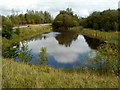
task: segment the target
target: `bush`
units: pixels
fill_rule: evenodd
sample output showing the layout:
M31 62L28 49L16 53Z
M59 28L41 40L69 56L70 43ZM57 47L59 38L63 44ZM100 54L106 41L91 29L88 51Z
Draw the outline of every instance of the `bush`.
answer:
M53 27L56 29L62 27L66 27L66 28L70 27L77 26L79 25L77 17L72 14L72 12L68 13L70 12L65 11L61 11L56 17L53 23Z
M12 20L10 20L7 18L6 17L2 17L2 26L3 24L2 29L2 37L4 37L8 39L11 38L12 34L12 31L13 25L11 21Z
M22 48L21 46L19 50L19 47L17 51L18 58L20 61L25 62L30 62L32 60L33 56L33 54L32 56L30 52L32 51L28 49L28 47L27 43L23 42L22 43Z
M46 48L41 48L41 52L38 54L38 58L37 63L42 64L43 64L48 61L48 55L46 51Z
M116 74L118 74L119 68L119 62L118 64L119 60L118 51L118 47L113 44L105 44L100 46L99 45L98 50L96 54L96 57L94 59L97 63L102 65L101 70L103 72L107 73L108 72Z

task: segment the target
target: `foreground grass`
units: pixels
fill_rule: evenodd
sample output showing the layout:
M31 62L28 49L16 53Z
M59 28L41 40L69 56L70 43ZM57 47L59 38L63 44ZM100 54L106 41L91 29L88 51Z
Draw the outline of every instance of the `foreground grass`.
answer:
M106 32L97 30L87 29L83 29L82 32L82 34L90 37L99 39L104 41L108 41L109 43L113 43L117 45L118 45L120 32Z
M43 66L29 65L25 63L20 63L13 61L15 60L3 59L3 66L2 70L3 74L3 82L2 84L3 88L117 88L118 86L118 77L114 75L100 75L96 72L93 73L88 71L88 70L81 71L78 69L67 70L63 69L55 69L51 67L47 66Z

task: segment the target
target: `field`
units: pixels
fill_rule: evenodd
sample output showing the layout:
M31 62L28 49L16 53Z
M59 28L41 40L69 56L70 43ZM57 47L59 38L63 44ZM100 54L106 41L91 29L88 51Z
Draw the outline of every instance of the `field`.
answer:
M13 61L15 60L9 59L3 59L3 69L2 67L3 73L3 88L30 88L28 87L35 88L117 88L118 86L118 77L114 75L101 75L97 72L95 71L91 71L86 68L85 68L82 70L75 68L70 70L62 69L55 69L51 67L47 66L41 66L29 65L25 63L20 63Z

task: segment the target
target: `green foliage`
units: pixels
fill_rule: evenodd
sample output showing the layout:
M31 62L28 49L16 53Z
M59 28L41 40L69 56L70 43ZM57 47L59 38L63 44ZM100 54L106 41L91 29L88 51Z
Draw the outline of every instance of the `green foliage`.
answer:
M120 66L119 63L119 57L118 48L117 46L113 44L108 43L106 44L102 44L96 49L98 50L94 50L90 51L90 55L88 56L86 56L80 55L82 59L83 58L84 60L88 60L91 61L99 67L97 68L91 68L92 70L97 71L100 75L104 74L106 75L110 74L119 75Z
M20 47L20 50L18 47L17 56L18 54L18 59L23 62L30 62L31 61L33 57L30 52L32 51L28 49L28 47L27 43L23 42L21 42L22 47Z
M21 41L31 38L46 32L50 32L51 28L50 30L51 26L49 25L43 25L45 26L31 27L16 29L15 32L11 35L13 36L9 39L6 39L4 36L2 39L2 56L6 58L13 58L16 56L15 52L16 50L17 49L12 47L15 46ZM18 32L19 35L17 35Z
M13 43L8 46L3 46L2 49L2 56L5 58L13 58L17 56L16 50L18 49L12 47L15 45Z
M73 15L73 13L71 9L67 9L66 11L60 11L60 12L56 17L53 23L53 27L56 29L57 28L65 27L67 29L69 27L78 26L78 21L77 17Z
M12 29L13 25L10 19L3 16L2 19L2 37L6 37L4 38L10 39L12 35Z
M17 28L16 27L15 34L19 35L20 34L20 30L21 29Z
M47 48L41 48L41 52L38 54L38 58L37 63L42 64L43 64L48 61L48 55L46 49Z
M119 30L118 27L118 17L119 13L118 15L118 10L106 10L102 12L94 12L89 16L86 18L80 18L79 22L80 24L81 25L86 28L92 28L97 30L106 31L118 31Z
M115 45L119 45L119 38L120 32L116 31L117 32L106 32L97 30L89 29L83 29L82 32L82 34L92 38L94 38L98 39L102 41L108 41L110 43L114 43Z
M45 12L39 11L27 10L27 13L23 14L16 15L14 14L10 16L9 15L9 19L16 25L20 25L29 24L36 24L47 23L51 23L52 22L52 18L50 14L46 11Z
M21 43L22 47L18 48L17 55L19 60L23 62L29 62L33 59L31 58L34 58L32 54L31 55L31 50L28 49L28 47L27 43L23 42ZM36 64L43 64L48 61L48 55L46 49L47 48L41 48L41 52L38 54L38 58L36 62Z
M101 63L102 64L101 71L107 73L108 72L116 74L120 74L118 73L119 69L119 63L117 62L119 62L118 47L113 44L106 44L99 46L98 51L96 53L96 57L94 59L99 65Z

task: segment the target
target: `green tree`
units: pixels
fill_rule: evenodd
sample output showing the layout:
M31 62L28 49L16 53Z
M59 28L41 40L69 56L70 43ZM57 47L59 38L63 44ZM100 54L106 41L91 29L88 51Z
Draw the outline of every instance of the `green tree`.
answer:
M48 55L46 49L47 48L41 48L41 51L38 55L37 63L42 64L43 64L48 61Z
M52 18L49 12L45 11L45 12L40 11L28 10L27 10L25 14L21 13L23 14L15 14L15 13L8 17L13 23L14 25L18 25L29 24L36 24L47 23L51 23L52 22Z
M8 39L11 38L12 34L12 31L13 25L10 19L3 16L2 19L2 37L4 37Z
M102 30L107 31L117 31L118 30L117 26L118 28L118 19L119 13L118 15L118 10L112 10L108 9L110 10L105 10L102 12L96 12L96 11L91 14L86 18L83 19L83 21L80 17L80 25L81 25L86 28L89 28L101 30L104 31Z
M10 45L6 47L7 46L2 46L2 56L5 58L15 58L17 55L16 50L18 49L12 47L15 46L15 43L13 43L11 44ZM6 43L6 44L10 44L8 43L10 42Z
M79 25L78 20L74 15L70 14L72 11L70 10L66 10L68 11L60 11L60 13L58 14L53 22L53 26L55 29L63 27L65 27L66 30L68 27L78 26Z
M66 11L67 13L73 16L73 13L72 8L67 8Z
M33 56L32 54L31 56L31 50L28 49L28 47L27 43L23 42L21 43L22 47L19 47L21 48L17 50L18 59L23 62L30 62L32 60Z

